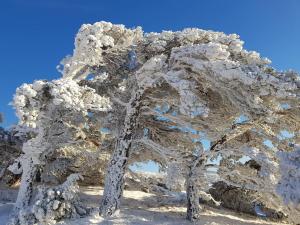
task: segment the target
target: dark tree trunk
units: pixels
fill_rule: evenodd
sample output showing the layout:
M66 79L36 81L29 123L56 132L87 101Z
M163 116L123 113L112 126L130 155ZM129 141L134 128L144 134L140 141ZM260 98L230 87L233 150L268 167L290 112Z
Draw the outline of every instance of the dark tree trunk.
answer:
M197 171L201 170L201 166L206 160L207 156L201 155L193 159L189 171L187 182L187 219L191 221L198 220L200 217L200 213L204 210L201 206L199 201L201 196L203 196L204 192L200 190L199 183L201 183L199 175ZM212 152L218 152L221 146L228 141L245 132L250 129L254 125L250 124L245 124L241 126L234 126L230 132L224 135L212 145L209 151ZM220 204L211 197L212 202L216 205Z
M107 170L107 174L106 174L104 191L102 201L100 207L100 215L105 217L113 215L120 207L120 201L123 191L124 181L124 177L126 170L128 158L133 136L136 125L137 120L141 103L141 98L145 90L141 89L135 92L130 101L128 106L124 123L124 128L122 132L121 136L117 141L116 146Z

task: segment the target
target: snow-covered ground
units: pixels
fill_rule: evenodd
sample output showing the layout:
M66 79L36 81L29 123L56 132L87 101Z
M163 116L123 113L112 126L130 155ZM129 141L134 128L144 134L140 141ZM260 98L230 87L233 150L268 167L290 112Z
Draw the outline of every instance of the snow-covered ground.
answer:
M91 216L74 220L68 220L56 223L62 225L114 225L112 224L123 225L127 224L134 225L151 225L155 224L164 225L188 225L192 224L185 219L185 206L177 199L171 196L160 196L139 191L131 191L125 190L122 204L122 208L118 215L107 219L100 217L96 211ZM252 225L257 224L276 225L281 224L267 221L243 214L239 214L228 210L208 208L203 214L201 220L194 224L205 225ZM16 190L7 192L2 190L0 193L2 198L0 205L0 225L5 225L9 214L13 206L13 203L7 202L15 198ZM102 188L98 187L83 187L80 195L82 200L90 206L93 207L98 207L102 193Z

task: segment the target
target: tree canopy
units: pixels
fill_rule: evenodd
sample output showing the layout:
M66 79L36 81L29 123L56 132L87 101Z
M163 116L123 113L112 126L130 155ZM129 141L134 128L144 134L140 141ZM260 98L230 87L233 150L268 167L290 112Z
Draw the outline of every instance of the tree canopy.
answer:
M140 27L131 29L105 22L98 22L92 25L88 24L82 25L76 36L74 53L63 60L58 68L62 74L61 79L50 81L39 80L31 84L24 84L17 89L14 99L14 106L18 115L20 132L32 132L36 135L24 144L23 149L24 154L18 159L22 166L22 182L15 210L16 217L15 224L20 223L19 211L28 206L32 195L32 186L37 168L47 165L47 155L58 148L81 148L95 142L90 137L96 137L97 149L106 149L112 155L106 173L104 194L100 208L100 215L109 216L119 209L124 183L124 176L129 161L153 160L166 168L169 175L185 180L188 200L188 220L198 219L197 215L201 208L199 197L209 195L205 192L211 185L207 172L212 171L224 182L252 190L281 195L287 204L299 205L299 187L300 183L299 160L300 111L299 106L300 90L300 79L298 73L291 71L279 72L270 66L270 60L260 57L259 53L245 50L238 35L203 30L194 28L176 32L166 31L159 33L144 33ZM108 136L100 136L103 129L110 131Z

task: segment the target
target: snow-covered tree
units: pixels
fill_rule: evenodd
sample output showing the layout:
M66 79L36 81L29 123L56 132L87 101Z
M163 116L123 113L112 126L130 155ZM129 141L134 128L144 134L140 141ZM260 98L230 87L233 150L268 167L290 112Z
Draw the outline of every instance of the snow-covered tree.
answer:
M205 191L212 185L207 172L211 169L222 180L230 184L266 192L275 192L281 173L277 151L292 151L289 142L299 142L299 90L300 84L299 75L293 72L278 72L269 66L270 60L261 57L258 53L243 49L243 43L237 35L196 29L187 29L176 32L164 31L160 33L143 33L141 28L131 29L105 22L98 22L92 25L83 25L76 36L74 53L63 60L59 68L63 75L60 80L43 83L42 88L36 91L35 85L25 85L18 90L15 99L15 104L21 123L25 123L38 130L36 137L24 145L23 174L19 200L24 206L28 205L28 193L30 193L31 183L37 159L45 155L59 144L66 145L68 140L74 140L75 135L64 133L63 141L57 141L49 130L57 117L70 122L73 129L77 121L86 120L88 111L100 130L106 130L110 135L108 148L114 147L106 174L104 193L100 207L100 215L110 216L119 209L124 183L124 176L129 160L133 161L137 159L154 160L170 170L175 164L179 175L185 178L188 198L187 218L191 220L198 219L202 209L198 198L211 199ZM64 122L61 130L71 129ZM286 134L292 134L290 138L285 138Z
M51 82L41 81L36 81L32 84L23 84L16 92L13 103L16 109L17 115L19 118L20 128L19 132L27 132L24 127L30 132L35 133L35 137L24 143L22 149L23 153L9 169L15 173L22 173L21 183L16 203L12 220L12 224L18 224L20 221L20 212L24 211L31 201L33 192L33 186L38 169L42 169L47 161L47 157L53 150L62 146L73 145L80 141L77 137L84 135L83 130L88 112L101 111L106 111L110 109L110 103L108 99L97 95L93 89L86 87L79 86L77 82L69 79L55 80Z
M300 181L299 183L300 177L300 145L296 146L294 150L289 152L278 152L280 159L280 165L282 173L281 179L277 188L277 190L283 197L286 203L292 203L296 206L300 207L300 197L299 193L300 187Z

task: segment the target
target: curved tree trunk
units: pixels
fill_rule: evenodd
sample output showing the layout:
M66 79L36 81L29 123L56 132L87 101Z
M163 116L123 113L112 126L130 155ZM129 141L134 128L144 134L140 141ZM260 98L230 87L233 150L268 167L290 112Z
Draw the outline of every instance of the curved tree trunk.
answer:
M37 171L37 167L40 163L40 156L43 151L47 148L47 145L42 137L44 136L44 131L43 133L41 129L37 137L29 140L23 144L22 150L25 154L20 157L20 161L22 166L22 171L21 182L17 198L12 215L11 214L11 219L9 224L19 224L19 217L24 210L28 207L32 198L33 192L33 186L36 176Z
M122 195L123 191L124 181L124 175L125 175L129 152L131 146L133 135L135 129L141 103L141 99L144 92L144 89L139 89L132 97L128 105L125 119L124 124L124 128L120 137L116 144L115 149L108 167L106 176L105 180L105 184L103 196L102 201L100 207L100 215L105 217L113 215L120 207L120 199Z
M14 208L13 214L11 216L11 221L10 219L9 225L15 225L19 224L19 212L27 207L30 203L31 197L32 199L33 189L33 185L36 173L36 167L33 162L33 159L30 157L26 159L25 158L22 164L23 170L21 179L21 183L16 202Z

